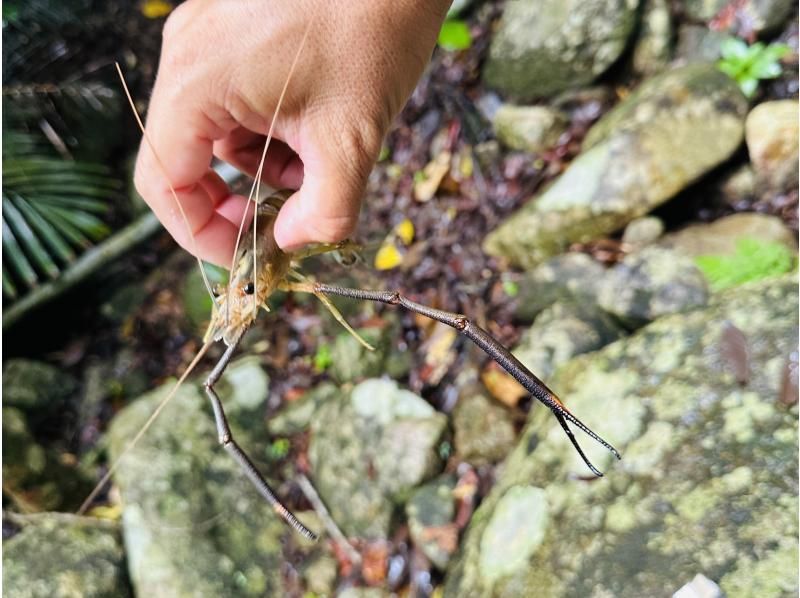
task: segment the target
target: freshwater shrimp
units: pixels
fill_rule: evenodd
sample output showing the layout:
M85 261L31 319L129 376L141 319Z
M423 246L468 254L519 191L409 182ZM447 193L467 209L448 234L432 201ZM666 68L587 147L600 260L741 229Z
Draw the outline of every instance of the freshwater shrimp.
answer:
M214 342L224 342L226 350L205 381L204 388L214 415L219 442L238 464L259 493L272 507L276 514L298 533L310 539L317 539L316 534L303 525L280 500L244 450L236 442L228 424L223 405L214 387L223 374L244 336L257 319L260 307L266 308L267 299L277 290L311 293L315 295L344 327L364 345L371 349L346 322L328 297L337 296L398 306L452 327L467 337L519 382L533 397L550 409L585 464L597 476L603 475L587 458L568 424L573 425L611 452L618 459L622 458L617 450L570 412L549 388L496 339L466 316L433 308L414 302L396 291L380 291L340 287L313 281L302 275L296 267L303 258L333 251L348 252L358 247L350 241L312 246L298 252L284 252L276 243L273 232L275 220L281 207L292 191L278 191L260 201L260 177L281 103L310 28L309 24L291 67L273 117L249 199L255 202L252 226L245 231L245 210L231 266L228 285L213 294L213 310L203 345L171 391L162 401L147 421L114 462L81 507L79 513L84 512L124 458L158 416ZM118 65L123 85L145 140L155 155L155 151L136 111ZM186 215L157 155L157 160L181 213ZM212 290L204 274L207 287Z

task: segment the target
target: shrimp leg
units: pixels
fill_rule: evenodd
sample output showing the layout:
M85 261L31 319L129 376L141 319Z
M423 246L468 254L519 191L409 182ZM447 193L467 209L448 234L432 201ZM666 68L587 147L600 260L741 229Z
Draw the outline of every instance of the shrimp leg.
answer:
M213 409L220 444L236 461L264 499L268 502L276 513L291 527L306 538L316 540L317 536L300 522L289 509L282 504L251 460L234 439L226 418L222 403L214 388L230 361L237 347L238 342L227 348L225 352L206 380L204 387Z
M567 435L570 441L588 468L597 476L603 475L587 458L567 424L569 422L610 451L617 459L621 458L619 452L570 412L547 386L527 368L506 348L486 331L472 322L465 316L429 307L412 301L395 291L374 291L340 287L319 283L312 283L305 285L299 284L294 286L298 290L305 290L314 294L335 295L349 298L379 302L399 306L452 327L467 337L510 374L534 397L550 409Z

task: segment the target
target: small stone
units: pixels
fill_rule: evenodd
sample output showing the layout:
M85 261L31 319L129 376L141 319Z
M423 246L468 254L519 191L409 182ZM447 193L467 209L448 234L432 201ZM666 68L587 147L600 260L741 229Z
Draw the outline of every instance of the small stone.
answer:
M798 144L800 140L798 133L798 113L800 106L797 100L781 100L762 103L755 107L748 115L745 125L745 136L750 157L760 182L768 191L787 192L798 187Z
M708 288L704 276L691 260L672 251L655 247L648 247L637 253L629 255L612 269L601 288L598 303L605 310L620 317L629 324L635 326L654 320L664 315L682 312L705 305L708 299Z
M335 559L327 554L322 554L314 558L309 559L302 567L302 574L308 591L321 596L333 595L336 583L338 572L338 566Z
M685 64L716 62L720 57L720 48L723 41L728 36L723 32L710 29L704 25L684 24L679 29L676 50L676 56Z
M26 359L9 359L4 366L2 378L3 404L15 406L27 412L51 410L56 409L77 389L77 383L71 376L48 364L42 362Z
M513 351L514 355L538 377L546 382L551 378L558 366L577 355L599 349L623 336L625 332L615 319L594 303L566 302L558 301L540 313L531 327L524 332L519 344Z
M487 83L500 91L524 98L547 97L567 89L588 84L608 69L622 53L635 26L638 0L518 0L505 5L501 20L490 47L489 56L483 71Z
M685 256L693 258L706 255L732 255L736 252L738 242L743 239L753 239L767 243L780 243L792 251L797 252L797 244L794 233L788 229L780 218L768 215L748 212L727 216L707 224L695 224L665 236L657 245L676 251Z
M636 72L645 75L653 75L665 69L671 58L673 29L669 6L667 0L644 0L644 4L638 38L634 47L633 56L633 67Z
M556 144L559 138L566 129L568 122L566 116L562 113L545 106L516 106L506 104L497 111L493 121L493 125L498 138L507 146L513 149L525 151L532 153L539 153Z
M551 258L526 274L519 284L519 292L515 302L515 317L521 320L530 322L543 310L557 301L574 299L580 302L594 302L600 283L606 272L605 268L587 254L574 252Z
M722 592L717 584L702 574L698 573L692 580L683 586L673 594L672 598L722 598Z
M651 244L657 240L664 232L664 224L662 220L653 216L646 216L631 221L626 227L623 233L622 242L630 246L635 249L639 249Z
M694 20L709 21L724 14L726 10L732 10L732 17L726 27L730 34L738 34L744 37L754 34L760 35L774 31L787 21L796 7L796 3L792 0L738 0L736 5L731 6L728 0L684 0L683 7L689 17Z
M49 513L26 517L22 530L12 538L3 542L3 595L25 598L82 596L89 597L125 597L133 595L127 579L125 558L118 524L107 521L58 513Z
M441 466L438 448L447 425L447 418L433 409L426 401L388 379L368 379L354 387L351 392L328 399L314 414L311 427L311 440L308 452L316 488L336 521L347 535L371 539L387 538L395 505L404 502L413 488L437 473Z
M374 347L375 351L370 351L348 332L342 332L338 334L331 351L332 364L329 372L340 382L357 382L373 376L379 376L386 373L393 377L402 377L409 370L411 356L407 351L401 352L394 349L399 329L398 320L392 316L385 320L385 325L381 327L371 327L357 329L358 334Z
M444 570L458 547L458 529L453 522L455 514L455 502L453 494L456 479L448 474L422 486L413 493L406 507L410 533L415 544L431 561L439 570Z

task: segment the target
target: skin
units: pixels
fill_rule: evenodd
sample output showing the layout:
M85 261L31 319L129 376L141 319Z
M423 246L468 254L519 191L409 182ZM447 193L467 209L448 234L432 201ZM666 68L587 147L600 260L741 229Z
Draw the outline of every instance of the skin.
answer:
M281 248L288 251L312 242L338 242L352 233L356 225L364 188L388 128L414 88L431 54L450 0L372 0L339 2L322 0L189 0L173 11L164 27L162 54L145 128L185 211L194 242L150 147L144 142L139 150L134 180L139 192L179 244L200 258L228 267L247 198L232 194L225 183L209 168L213 155L255 176L265 139L292 62L310 21L312 25L277 119L262 178L270 187L298 189L282 209L275 224L274 237Z

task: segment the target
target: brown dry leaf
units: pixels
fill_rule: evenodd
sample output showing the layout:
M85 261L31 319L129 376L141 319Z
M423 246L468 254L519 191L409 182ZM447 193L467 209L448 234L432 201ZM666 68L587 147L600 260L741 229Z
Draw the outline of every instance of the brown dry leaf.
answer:
M481 379L492 397L512 408L516 406L520 400L528 394L526 390L509 374L500 368L494 363L490 363L481 374Z
M457 357L454 345L458 335L458 331L443 323L437 321L432 331L422 348L425 353L424 359L425 369L424 381L431 385L437 385L441 380Z
M426 202L433 198L437 191L444 177L450 170L452 155L450 151L442 151L430 162L426 165L424 169L415 176L414 187L414 196L417 201Z
M365 583L371 586L375 586L382 585L385 581L388 568L388 562L390 543L380 540L366 544L362 552L362 575Z
M422 532L422 539L425 541L434 541L438 547L449 554L454 554L458 547L458 542L459 528L453 523L443 525L427 527Z

